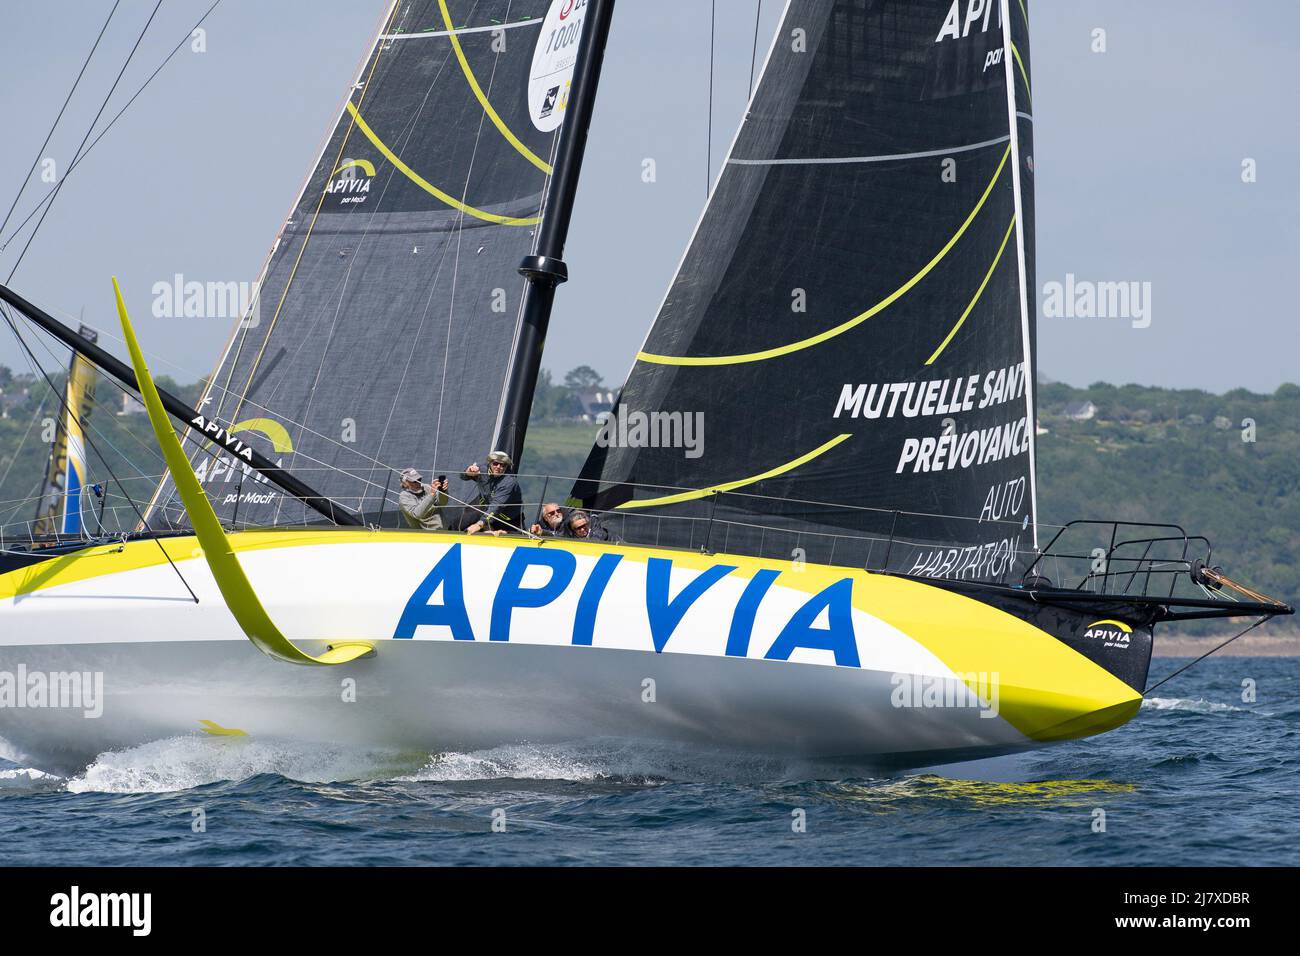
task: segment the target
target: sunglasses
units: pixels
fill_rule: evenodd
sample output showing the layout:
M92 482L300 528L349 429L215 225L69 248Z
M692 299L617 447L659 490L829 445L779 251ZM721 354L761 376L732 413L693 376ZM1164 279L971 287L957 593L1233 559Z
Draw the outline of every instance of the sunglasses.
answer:
M559 509L554 509L547 511L543 511L543 517L553 517L559 515L560 513Z
M572 529L576 532L584 531L589 527L586 523L581 524L571 525Z

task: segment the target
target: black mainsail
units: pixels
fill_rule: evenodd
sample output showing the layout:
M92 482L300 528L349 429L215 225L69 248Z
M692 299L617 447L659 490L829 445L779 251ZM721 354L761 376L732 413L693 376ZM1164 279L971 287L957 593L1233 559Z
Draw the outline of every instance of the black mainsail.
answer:
M564 100L535 78L545 53L566 38L542 36L549 0L400 0L388 14L329 139L272 251L248 314L239 322L204 395L199 409L340 504L375 521L395 469L413 465L427 474L454 473L489 450L524 283L516 270L534 242ZM191 445L192 461L220 517L243 524L289 524L320 519L234 460ZM169 481L160 490L151 520L161 524L184 520Z
M953 578L1006 579L1024 568L1035 543L1033 452L1033 175L1026 7L1018 0L790 0L762 75L713 194L615 408L585 466L574 495L607 516L630 541L800 557Z

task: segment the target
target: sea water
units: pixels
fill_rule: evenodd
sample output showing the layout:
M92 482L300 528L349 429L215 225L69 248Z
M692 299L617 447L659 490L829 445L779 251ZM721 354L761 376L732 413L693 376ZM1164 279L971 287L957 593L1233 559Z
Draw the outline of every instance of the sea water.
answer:
M834 774L794 762L761 759L707 760L687 753L598 740L544 747L525 744L474 753L405 754L294 747L267 740L199 736L171 738L100 756L83 772L69 779L0 759L0 865L729 864L1300 865L1300 658L1211 658L1158 689L1128 725L1106 735L1012 757L891 774ZM1186 661L1156 659L1152 680L1169 673Z

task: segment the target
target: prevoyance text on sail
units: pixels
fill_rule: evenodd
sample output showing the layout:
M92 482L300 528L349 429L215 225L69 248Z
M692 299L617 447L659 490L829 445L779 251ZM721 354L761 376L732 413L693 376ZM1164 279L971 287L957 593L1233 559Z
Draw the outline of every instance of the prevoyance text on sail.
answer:
M995 406L1023 398L1025 385L1024 362L1004 368L952 378L921 381L844 385L833 417L849 416L873 419L903 417L949 416ZM951 423L943 435L905 438L900 451L895 473L902 473L909 465L914 473L966 468L997 461L1025 453L1029 446L1028 418L1021 419L958 434Z

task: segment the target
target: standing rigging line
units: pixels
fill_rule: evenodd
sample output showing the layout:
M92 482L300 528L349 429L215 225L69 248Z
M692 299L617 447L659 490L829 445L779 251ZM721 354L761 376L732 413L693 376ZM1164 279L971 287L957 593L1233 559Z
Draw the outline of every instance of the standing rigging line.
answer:
M1266 615L1253 623L1240 632L1189 663L1178 669L1161 680L1150 686L1142 693L1144 697L1156 689L1210 656L1229 644L1245 635L1270 619L1271 615Z
M755 24L751 57L751 62L748 86L747 87L748 95L752 97L753 91L753 87L754 71L756 63L757 44L761 14L762 0L757 0L756 11Z
M55 395L68 418L76 421L81 425L86 446L97 455L112 481L117 484L123 496L137 516L143 529L146 525L144 517L122 481L116 475L104 454L90 437L91 429L72 408L65 397L54 385L45 369L41 366L34 353L20 334L16 323L7 308L0 308L0 312L32 365L34 371L38 371L51 391ZM199 603L199 599L159 539L154 537L155 543L195 603Z
M215 0L212 4L169 53L158 66L80 155L66 169L60 183L66 180L111 129L181 48L203 24L222 0ZM15 237L42 208L47 208L57 193L57 189L46 194L8 236L0 242L0 254Z
M36 153L27 174L24 176L14 200L0 225L0 234L2 234L19 202L31 177L49 144L52 137L67 108L121 1L116 0L100 31L90 51L87 55L62 105L41 146Z
M711 0L710 48L709 55L709 80L706 157L706 200L710 194L711 190L712 131L714 62L716 19L716 0Z
M108 103L135 55L163 1L158 0L127 57L85 134L74 155L73 164L79 159ZM66 177L59 179L41 216L9 273L5 284L11 282L26 253L44 221L65 181Z

